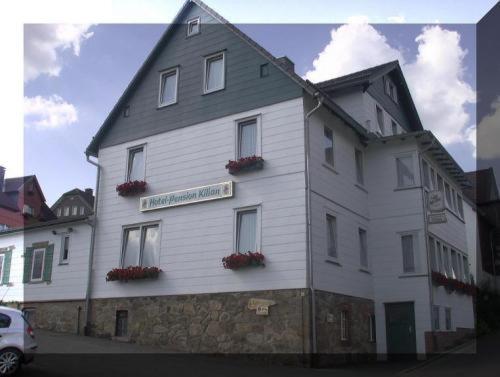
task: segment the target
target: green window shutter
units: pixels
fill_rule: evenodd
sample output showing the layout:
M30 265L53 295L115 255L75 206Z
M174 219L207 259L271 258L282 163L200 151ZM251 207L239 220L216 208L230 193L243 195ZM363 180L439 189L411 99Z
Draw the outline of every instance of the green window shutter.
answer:
M30 280L31 276L31 269L33 256L33 252L34 248L32 247L26 247L24 255L24 266L23 283L28 283Z
M2 279L1 284L5 285L9 283L10 276L10 272L12 255L12 251L10 250L11 251L6 251L4 254L4 262Z
M52 269L53 261L54 248L54 244L50 245L48 245L45 250L44 263L43 277L43 281L50 282L51 280Z

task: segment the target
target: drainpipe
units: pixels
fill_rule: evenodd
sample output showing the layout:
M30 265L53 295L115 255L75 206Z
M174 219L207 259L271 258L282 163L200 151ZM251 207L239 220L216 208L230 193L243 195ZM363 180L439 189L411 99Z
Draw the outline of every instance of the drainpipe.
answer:
M305 131L305 177L306 199L306 219L307 223L306 228L306 243L307 267L307 279L311 297L310 304L310 352L314 354L317 352L316 331L316 306L315 293L313 281L313 267L311 227L311 199L310 176L310 155L309 132L309 119L313 113L321 107L323 100L317 91L313 97L317 98L318 102L316 106L305 115L304 119Z
M94 211L92 220L91 225L91 235L90 244L88 265L87 280L87 284L85 302L85 316L84 335L89 337L90 333L90 313L92 277L92 272L93 260L95 244L95 236L97 217L97 207L99 191L99 186L101 170L101 166L97 163L91 160L89 155L87 155L86 160L97 168L96 182L94 204L93 212Z

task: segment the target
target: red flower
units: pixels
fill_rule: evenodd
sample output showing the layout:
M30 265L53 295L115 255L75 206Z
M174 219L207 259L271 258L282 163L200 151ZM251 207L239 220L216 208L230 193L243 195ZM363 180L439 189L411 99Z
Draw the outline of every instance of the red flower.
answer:
M252 168L261 168L264 161L262 157L257 156L253 155L255 156L245 157L241 158L235 161L231 160L226 164L225 168L228 169L230 174L235 174L242 170Z
M248 251L250 252L244 253L237 252L225 257L222 259L223 265L225 269L229 269L236 270L243 267L252 266L260 266L265 267L264 260L265 258L263 254L259 252L252 252Z
M144 181L139 181L135 180L137 181L131 181L123 183L119 185L117 185L116 190L120 196L130 196L142 193L144 193L146 190L147 183Z
M162 270L157 267L130 266L126 268L117 268L113 269L107 273L106 277L106 281L122 281L126 282L130 280L146 279L150 278L151 279L157 278Z
M466 294L472 296L476 296L477 288L472 284L462 282L456 279L447 277L443 274L439 272L433 271L432 274L432 279L433 283L437 286L442 286L449 291L454 291L460 294Z

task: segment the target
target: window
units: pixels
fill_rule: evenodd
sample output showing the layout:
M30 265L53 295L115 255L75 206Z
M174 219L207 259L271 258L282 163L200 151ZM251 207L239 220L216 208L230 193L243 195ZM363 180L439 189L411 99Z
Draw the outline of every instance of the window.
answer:
M57 211L57 216L60 217L61 217L62 212L62 208L58 208Z
M159 265L160 237L159 224L148 224L124 229L122 259L122 267L136 266L151 267Z
M257 244L257 209L251 209L249 210L239 210L237 213L236 224L237 228L236 237L236 251L243 253L249 252L253 252L258 251Z
M69 248L70 236L68 235L64 235L62 241L62 245L60 262L63 263L64 263L68 262L69 256Z
M4 273L4 266L5 254L0 254L0 281L1 283Z
M446 202L449 208L451 209L452 207L451 193L449 184L445 182L445 190Z
M130 105L126 105L123 110L123 117L129 117L130 113Z
M369 268L368 260L367 239L367 234L366 230L359 228L358 231L359 237L360 257L360 265L365 268Z
M370 342L376 342L376 326L375 315L373 314L372 313L369 317L369 328L370 338L369 336Z
M428 163L424 160L422 160L423 179L423 183L426 188L430 189L430 182L429 167Z
M442 251L443 253L444 267L444 271L448 277L452 277L452 273L450 261L449 251L448 247L447 247L443 245Z
M334 154L333 135L333 131L329 128L325 126L324 129L324 146L325 162L332 166L334 165Z
M238 158L242 158L249 157L257 155L257 119L253 119L239 122L238 125Z
M11 317L3 313L0 313L0 328L9 328L11 323Z
M200 33L200 18L198 17L187 21L187 37L189 37Z
M468 283L470 280L470 274L469 269L468 258L465 256L463 256L463 260L464 274L464 281Z
M429 245L429 254L431 269L433 271L439 271L438 268L436 259L436 247L435 242L433 237L429 237L428 239Z
M397 123L393 120L391 121L392 135L396 135L398 134Z
M435 305L433 305L432 310L433 326L433 330L439 330L440 328L440 310L439 306Z
M444 186L443 179L438 173L437 176L437 189L442 192L444 193Z
M381 108L377 105L376 104L376 109L377 121L380 132L383 136L385 134L384 119L383 112Z
M414 235L410 234L401 236L402 252L403 256L403 273L411 273L416 271L415 262L415 256L414 254L415 250L414 239Z
M85 208L82 206L80 206L80 215L84 215L85 213Z
M116 315L115 336L120 337L122 337L127 336L128 332L128 311L126 310L119 310L116 311Z
M329 257L336 258L338 257L337 250L337 238L336 219L335 217L327 214L326 216L327 232L327 254Z
M44 264L44 259L45 249L35 249L33 252L33 258L31 272L31 281L41 281L42 279L43 270Z
M464 218L463 199L463 198L459 195L457 193L457 205L459 214L461 218Z
M260 65L260 76L261 78L269 76L269 64L267 63Z
M442 254L441 243L438 241L436 241L436 246L437 264L438 272L442 272L444 271L443 264Z
M70 207L68 206L64 208L64 216L69 216L70 212Z
M413 157L411 156L396 157L397 173L398 187L406 187L415 185L413 162Z
M33 216L35 215L33 207L27 204L25 204L24 203L22 212L23 214L27 214Z
M395 86L391 80L390 80L387 76L385 80L386 88L386 93L393 101L397 103L398 101L397 95L397 91Z
M138 181L144 180L144 147L138 147L136 148L129 149L128 154L127 181L133 181L140 180Z
M452 273L453 273L452 277L456 279L460 278L459 277L459 273L458 258L457 253L455 250L451 250L451 254L452 266L453 270Z
M432 189L435 190L437 189L436 178L435 171L431 166L430 170Z
M173 104L177 102L178 79L179 73L178 68L173 68L160 73L160 85L158 105L160 107L167 106Z
M356 149L355 150L355 155L356 171L356 175L357 183L363 185L364 183L364 179L363 158L363 154L360 150Z
M349 327L349 315L348 311L344 310L340 312L340 332L341 340L343 341L347 341L349 336L348 325Z
M223 89L225 84L225 70L224 53L217 53L217 54L209 56L205 58L204 88L204 93L208 93Z
M456 213L458 211L457 206L456 193L454 189L452 189L451 191L452 197L452 201L453 209Z
M451 308L447 307L446 309L445 307L445 326L446 330L452 330L452 325L451 312Z
M73 206L72 209L72 215L75 216L78 214L78 206Z

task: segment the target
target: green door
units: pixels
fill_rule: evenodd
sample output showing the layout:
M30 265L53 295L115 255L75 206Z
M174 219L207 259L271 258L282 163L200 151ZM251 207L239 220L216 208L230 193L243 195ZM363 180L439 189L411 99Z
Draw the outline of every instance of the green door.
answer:
M415 325L414 302L402 302L400 303L386 303L385 306L386 326L387 346L387 354L394 356L398 355L403 356L416 356L416 344Z

